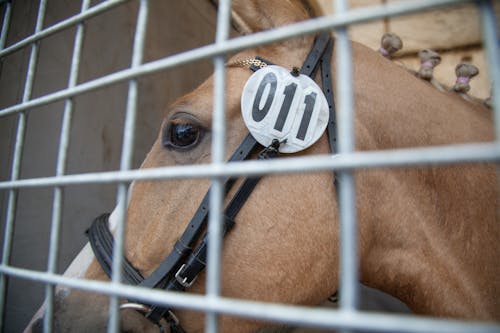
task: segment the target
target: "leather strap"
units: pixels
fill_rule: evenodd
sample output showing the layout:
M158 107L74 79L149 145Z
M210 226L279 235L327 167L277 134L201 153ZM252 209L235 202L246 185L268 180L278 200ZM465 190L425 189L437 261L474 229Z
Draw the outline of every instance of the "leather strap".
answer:
M316 39L313 47L308 55L300 72L305 75L314 75L321 62L322 74L323 92L326 96L329 107L329 113L330 119L327 128L331 152L335 153L336 130L335 111L330 63L333 45L333 41L330 38L329 34L322 34ZM178 291L183 291L191 286L198 275L206 267L206 256L207 238L206 234L197 250L190 255L187 261L179 270L166 287L167 290ZM234 219L250 195L260 179L260 177L246 179L228 205L225 211L225 222L224 237L228 230L228 220L230 225L234 224ZM158 321L163 317L168 314L169 309L161 306L153 306L151 311L147 314L148 319L154 322ZM278 156L279 141L273 145L264 149L259 155L259 159L264 159ZM270 64L267 60L257 57L257 59Z
M174 246L174 248L154 272L138 285L150 288L156 287L172 274L177 266L178 267L183 259L192 252L192 248L202 233L205 229L209 210L209 190L203 199L200 205L186 229ZM245 160L257 145L256 141L249 133L230 158L228 162L237 161ZM226 191L234 184L234 180L226 180Z
M317 36L312 47L301 68L300 73L314 78L315 73L327 47L328 44L331 40L330 35L327 31ZM330 59L327 60L329 63Z
M199 238L201 233L205 229L208 214L209 198L210 189L205 196L191 221L189 225L174 246L174 250L168 256L150 276L139 285L146 287L153 288L158 286L168 278L172 278L172 274L175 268L179 267L181 260L185 258L188 254L192 252L192 246ZM250 133L246 137L230 158L228 162L235 161L245 160L257 145L256 141ZM234 183L234 179L228 181L226 185L226 194ZM270 65L273 63L257 56L256 58ZM251 70L255 71L261 68L252 65Z
M336 113L332 81L331 76L331 61L333 46L333 40L329 40L329 42L327 46L324 54L321 60L322 86L323 91L328 103L329 107L329 121L327 125L327 132L331 154L337 154L337 130Z
M174 246L174 249L153 273L146 280L133 266L125 257L123 261L124 280L128 283L134 285L139 285L151 288L156 287L181 261L185 256L191 253L193 244L198 240L206 225L206 221L208 214L208 206L209 196L207 192L189 225ZM108 221L110 214L105 213L95 219L86 233L94 253L103 270L109 278L112 274L111 270L112 262L114 241L108 225ZM257 145L255 140L249 133L228 161L240 161L246 159ZM235 179L226 179L226 190L227 192L234 183Z
M184 291L192 285L198 276L206 266L206 259L208 238L206 233L201 242L195 251L191 253L185 264L183 264L179 270L169 282L165 289L173 291ZM235 224L234 220L258 183L261 177L251 177L244 180L237 192L233 197L225 210L224 217L225 217L223 233L223 237L228 233ZM162 306L152 306L150 312L145 316L153 322L157 322L163 317L168 314L169 309ZM259 155L259 159L269 158L271 157L263 153L268 148L265 148ZM272 157L277 157L277 151Z
M90 227L86 232L93 251L101 267L108 276L111 277L112 271L112 264L114 240L109 228L108 221L110 214L103 214L94 220ZM144 279L140 272L134 268L132 264L125 258L123 258L122 265L124 279L128 284L135 285L139 284Z

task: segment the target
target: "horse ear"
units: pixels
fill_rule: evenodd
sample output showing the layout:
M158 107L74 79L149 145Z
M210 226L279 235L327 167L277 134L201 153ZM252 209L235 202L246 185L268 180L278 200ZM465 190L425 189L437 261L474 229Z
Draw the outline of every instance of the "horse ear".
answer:
M232 15L235 22L239 27L240 32L245 34L270 29L308 19L319 14L320 7L316 1L294 0L234 0L232 3Z

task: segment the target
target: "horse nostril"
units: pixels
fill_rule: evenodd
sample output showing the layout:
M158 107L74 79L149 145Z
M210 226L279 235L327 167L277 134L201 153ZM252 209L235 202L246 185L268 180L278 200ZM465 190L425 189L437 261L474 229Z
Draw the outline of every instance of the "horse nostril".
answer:
M38 319L32 324L31 331L33 333L42 333L43 331L43 317L42 317Z

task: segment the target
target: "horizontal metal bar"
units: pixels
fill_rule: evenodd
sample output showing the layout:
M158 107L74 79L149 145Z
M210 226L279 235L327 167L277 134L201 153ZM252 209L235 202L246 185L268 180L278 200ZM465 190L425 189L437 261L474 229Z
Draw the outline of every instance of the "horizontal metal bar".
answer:
M500 326L489 323L454 320L446 320L420 316L382 314L356 311L343 311L310 307L286 305L217 297L207 297L184 293L170 292L127 285L93 280L76 279L50 273L40 272L0 265L0 272L8 275L50 284L56 284L78 289L139 300L178 308L221 313L242 317L277 322L286 322L293 325L323 328L333 328L354 329L384 332L405 332L414 333L441 332L460 333L464 332L498 333Z
M31 108L43 105L127 80L184 64L220 55L234 52L244 49L270 43L305 34L310 34L318 31L337 28L356 23L364 22L389 16L400 15L428 9L442 7L446 5L469 2L473 0L419 0L406 2L391 3L381 6L368 7L352 10L340 16L327 16L290 25L267 31L240 37L201 47L158 60L143 64L135 68L126 69L82 84L75 87L62 90L19 104L0 110L0 117Z
M71 185L126 182L157 179L173 179L196 178L249 176L282 173L292 173L334 170L347 170L363 168L404 167L432 165L445 165L461 163L486 162L500 162L500 145L489 143L468 144L372 151L363 151L334 155L321 155L272 159L274 160L234 162L223 164L205 164L118 171L35 178L0 182L0 189L30 188L35 187L66 186Z
M0 58L4 57L22 48L51 35L77 24L106 11L130 0L110 0L99 4L79 14L73 16L36 33L35 33L24 39L0 51Z

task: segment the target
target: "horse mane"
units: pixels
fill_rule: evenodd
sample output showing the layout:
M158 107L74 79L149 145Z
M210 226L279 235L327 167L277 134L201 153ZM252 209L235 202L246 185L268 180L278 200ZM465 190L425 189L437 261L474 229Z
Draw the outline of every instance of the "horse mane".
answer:
M275 28L283 25L283 22L270 22L273 20L270 16L264 15L254 16L250 15L246 17L243 16L248 14L248 12L238 10L239 6L254 6L252 12L266 12L259 8L259 2L251 2L234 0L231 14L232 24L236 31L243 35L254 33L262 30L259 26L269 26ZM296 21L323 16L327 14L324 9L317 0L287 0L278 2L278 6L289 6L290 17L285 18L285 22ZM485 100L472 96L464 92L454 92L459 96L464 100L474 105L479 105L486 109L491 109ZM442 92L453 92L453 86L448 86L440 82L435 78L426 79L422 79L433 86L438 90ZM391 60L398 65L414 76L419 77L418 72L398 60L397 56ZM300 18L295 15L302 15Z

